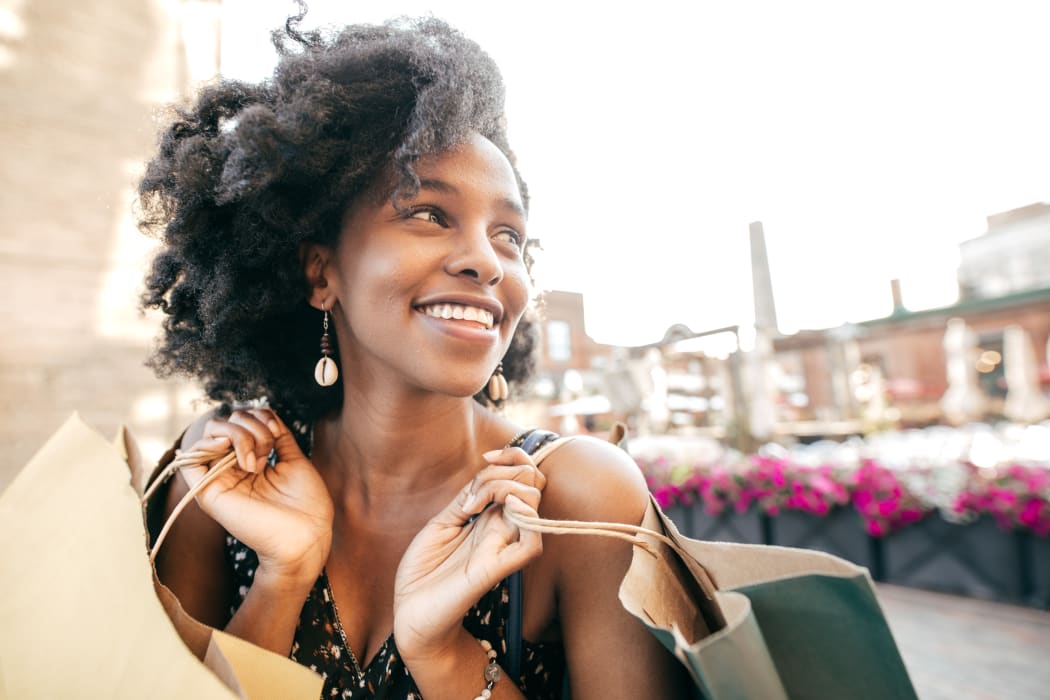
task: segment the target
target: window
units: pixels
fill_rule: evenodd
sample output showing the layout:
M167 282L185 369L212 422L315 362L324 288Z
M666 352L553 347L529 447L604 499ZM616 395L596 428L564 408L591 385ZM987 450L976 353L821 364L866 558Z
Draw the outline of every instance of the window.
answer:
M550 360L555 361L567 361L571 359L572 352L571 343L571 332L569 323L566 321L557 320L547 321L546 331L547 339L547 353Z

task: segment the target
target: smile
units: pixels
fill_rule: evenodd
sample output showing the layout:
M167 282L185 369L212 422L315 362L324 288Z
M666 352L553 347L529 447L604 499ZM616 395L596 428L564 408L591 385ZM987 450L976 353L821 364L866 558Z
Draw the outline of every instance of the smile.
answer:
M433 318L473 321L488 329L493 328L494 317L492 311L471 306L448 303L441 303L420 307L420 311Z

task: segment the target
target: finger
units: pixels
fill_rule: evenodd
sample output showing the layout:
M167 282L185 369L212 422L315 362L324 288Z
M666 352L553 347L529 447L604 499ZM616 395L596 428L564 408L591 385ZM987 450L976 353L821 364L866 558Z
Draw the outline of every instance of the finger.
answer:
M206 436L201 438L190 447L188 451L196 451L213 452L221 454L227 452L233 447L230 438L225 435L217 435L215 436Z
M492 464L507 465L518 465L528 468L533 476L532 484L541 490L545 489L546 483L546 477L533 461L531 456L519 447L513 447L500 450L493 450L482 455ZM494 458L488 459L489 455Z
M479 513L490 504L504 505L508 495L512 494L534 508L538 508L541 497L541 491L534 487L517 481L504 479L504 480L491 481L481 484L471 498L466 499L462 506L463 512L468 516Z
M543 489L537 482L536 470L528 465L515 465L513 466L490 466L477 473L470 483L470 493L475 495L482 485L491 481L508 480Z
M276 438L280 432L280 426L273 411L267 408L253 408L245 412L257 419L261 423L266 426L272 436Z
M240 468L248 472L255 472L257 468L257 461L255 455L255 435L241 424L231 420L213 419L206 423L204 434L204 438L217 438L224 437L228 439L232 445Z
M249 411L245 410L235 410L230 417L230 422L247 430L251 435L250 451L245 454L245 459L254 466L250 469L245 471L260 471L266 468L273 446L273 434L265 422L260 420Z
M227 450L221 457L208 464L192 464L179 467L178 471L191 491L203 481L210 482L204 489L208 490L213 482L221 482L229 486L231 481L235 483L245 474L239 467L236 460L236 456ZM212 479L213 474L220 478Z
M518 528L519 535L517 540L508 544L497 555L500 567L513 571L523 568L527 563L541 554L543 549L541 533L535 531ZM507 495L503 508L516 514L531 517L538 517L537 511L526 502L518 498L514 493Z
M491 464L511 465L518 464L528 464L534 466L531 458L525 451L518 447L511 447L485 452L482 456Z
M295 459L306 459L305 455L299 445L294 434L277 414L269 410L267 426L273 431L275 447L279 461L287 461Z
M547 477L530 462L525 464L515 463L505 466L495 463L483 469L476 474L474 480L476 485L492 479L510 479L536 487L542 491L547 485Z
M230 422L240 425L250 432L254 440L252 452L256 460L257 469L263 468L274 446L274 436L264 420L260 419L250 411L235 411L230 417Z

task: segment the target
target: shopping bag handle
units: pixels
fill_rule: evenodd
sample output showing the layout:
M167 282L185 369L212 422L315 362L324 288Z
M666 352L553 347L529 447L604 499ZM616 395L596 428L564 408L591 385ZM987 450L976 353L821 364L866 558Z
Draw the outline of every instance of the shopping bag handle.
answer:
M172 476L178 468L194 467L213 462L209 470L201 480L185 494L172 511L153 543L149 555L150 564L154 563L157 555L172 526L181 513L197 495L201 491L236 463L236 456L234 451L193 449L195 450L179 451L174 458L157 476L140 499L144 509L158 488Z
M657 541L678 552L681 548L675 541L665 535L643 527L609 522L554 520L518 514L504 509L504 517L519 528L547 534L569 534L602 536L624 540L653 554L658 554ZM143 495L141 500L143 505L147 504L161 484L170 478L179 468L200 466L213 461L212 466L202 479L184 495L172 511L153 543L148 558L153 563L174 522L198 493L236 463L235 453L226 449L216 450L195 449L178 452L174 458L159 474ZM537 466L553 452L572 441L575 436L565 436L548 443L534 453L533 460Z
M524 515L504 509L504 518L521 529L542 533L559 535L570 534L603 536L623 540L640 547L654 554L659 552L654 540L668 546L675 551L679 551L679 545L673 540L665 535L643 527L611 522L556 520Z
M680 551L680 546L673 540L665 535L643 527L617 523L590 521L555 520L523 515L504 509L504 517L519 528L547 534L571 534L604 536L623 540L640 547L654 554L659 552L654 540L669 546L672 550ZM575 439L578 436L565 436L552 441L535 452L532 456L534 464L538 467L549 455ZM622 429L613 433L617 440L622 439Z

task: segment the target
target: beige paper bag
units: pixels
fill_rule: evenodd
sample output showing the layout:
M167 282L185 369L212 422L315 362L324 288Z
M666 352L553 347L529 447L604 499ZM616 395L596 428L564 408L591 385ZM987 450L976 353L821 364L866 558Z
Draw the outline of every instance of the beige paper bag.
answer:
M59 429L0 496L0 697L21 698L299 698L315 700L324 684L318 675L286 658L208 628L189 618L166 589L155 590L155 576L148 561L141 505L130 481L126 458L134 458L133 447L123 453L74 416ZM168 609L187 617L179 629L194 629L194 638L183 642L157 595L166 592ZM220 676L203 664L187 644L193 644Z

